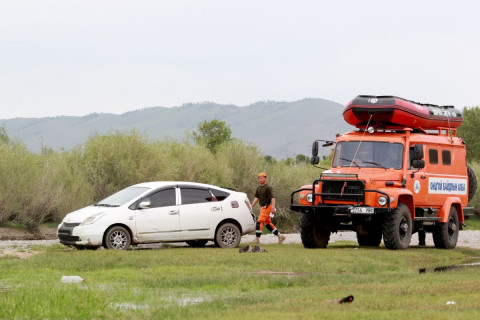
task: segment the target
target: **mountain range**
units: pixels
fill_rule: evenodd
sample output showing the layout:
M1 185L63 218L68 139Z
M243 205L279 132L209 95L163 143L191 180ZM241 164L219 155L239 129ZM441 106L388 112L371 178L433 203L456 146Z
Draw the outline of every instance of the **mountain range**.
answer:
M334 140L337 133L342 133L353 129L343 119L342 113L344 106L332 101L310 98L292 102L260 101L247 106L223 105L210 102L184 104L178 107L169 108L163 107L153 107L127 112L122 114L96 113L80 117L72 116L64 116L37 118L19 118L0 120L0 125L4 125L10 137L20 140L31 150L35 152L41 151L42 145L58 150L68 149L86 142L88 138L97 133L112 133L116 131L130 131L134 129L154 140L160 140L165 138L182 139L189 132L196 130L199 123L205 120L219 119L231 127L233 137L258 146L262 153L279 159L289 157L294 157L298 154L310 155L312 142L316 139L325 139ZM321 155L329 154L330 150L320 150Z

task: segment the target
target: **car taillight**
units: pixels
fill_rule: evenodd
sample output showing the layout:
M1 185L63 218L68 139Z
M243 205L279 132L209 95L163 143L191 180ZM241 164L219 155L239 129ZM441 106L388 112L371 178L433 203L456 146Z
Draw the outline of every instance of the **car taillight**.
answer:
M248 199L245 199L245 203L250 212L252 212L252 208L250 203Z

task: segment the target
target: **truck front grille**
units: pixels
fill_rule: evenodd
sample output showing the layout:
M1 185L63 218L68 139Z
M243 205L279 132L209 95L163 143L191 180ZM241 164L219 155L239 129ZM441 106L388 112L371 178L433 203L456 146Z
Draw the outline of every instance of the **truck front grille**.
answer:
M357 180L352 181L324 180L322 183L322 200L349 201L360 202L364 202L364 182Z

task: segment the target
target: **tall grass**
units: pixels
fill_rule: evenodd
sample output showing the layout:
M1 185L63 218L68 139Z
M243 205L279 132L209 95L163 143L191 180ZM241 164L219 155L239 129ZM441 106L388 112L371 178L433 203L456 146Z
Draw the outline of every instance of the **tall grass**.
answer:
M20 142L5 138L0 140L0 225L9 221L14 221L33 229L43 222L59 222L65 214L100 200L113 193L132 184L148 181L165 180L190 181L212 184L235 189L246 193L253 200L255 190L258 184L256 176L258 172L267 172L268 182L274 189L278 212L275 224L284 231L294 230L298 227L299 215L289 210L291 192L319 177L321 170L303 162L296 162L291 159L275 161L268 161L257 147L234 139L226 142L219 146L215 155L203 144L195 144L187 138L183 141L164 140L160 141L152 141L134 131L129 132L117 132L92 136L86 143L71 150L55 151L44 147L40 154L32 153ZM470 163L480 183L480 162ZM470 205L480 208L480 192L477 192ZM330 163L323 163L322 167L328 167Z
M295 164L291 161L281 161L267 162L257 147L237 140L231 140L219 146L215 155L205 145L193 143L187 139L183 141L152 141L134 131L130 132L117 132L92 136L86 143L71 150L54 151L45 147L40 154L31 153L22 143L3 138L0 144L0 185L2 189L0 196L0 225L8 221L14 221L34 229L43 222L59 222L67 213L102 199L111 194L130 185L147 181L165 180L192 181L217 185L235 189L246 193L251 200L258 184L256 176L258 172L268 172L269 184L274 187L279 215L277 223L284 224L291 230L298 222L298 217L288 211L291 191L306 183L310 182L319 175L319 171L310 165L303 163Z

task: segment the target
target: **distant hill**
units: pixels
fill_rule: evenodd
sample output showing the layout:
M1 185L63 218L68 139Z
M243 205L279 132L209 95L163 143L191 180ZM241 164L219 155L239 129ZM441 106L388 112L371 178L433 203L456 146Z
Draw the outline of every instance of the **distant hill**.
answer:
M198 123L205 120L219 119L230 125L233 137L257 145L264 154L278 158L294 157L298 154L310 155L312 142L316 139L334 139L336 133L342 133L351 130L351 126L344 122L342 115L343 105L323 99L305 99L293 102L279 102L269 101L259 102L243 107L231 105L221 105L213 103L185 104L175 108L155 107L128 112L120 115L110 114L90 114L82 117L64 116L40 118L20 118L0 120L0 124L4 124L10 137L22 140L30 150L38 152L42 145L58 150L62 148L69 149L84 142L95 133L107 133L117 131L130 131L134 129L152 139L160 140L166 137L177 139L183 138L186 132L196 130ZM321 150L322 154L326 154L331 150Z

